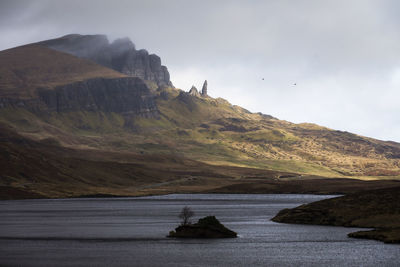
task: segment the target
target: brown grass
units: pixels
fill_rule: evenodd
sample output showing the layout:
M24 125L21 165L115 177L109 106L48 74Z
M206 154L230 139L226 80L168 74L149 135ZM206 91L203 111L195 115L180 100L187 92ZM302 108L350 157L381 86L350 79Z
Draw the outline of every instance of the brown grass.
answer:
M35 88L40 87L51 88L56 86L98 77L109 78L115 78L126 77L126 75L107 68L88 60L82 59L38 45L28 45L6 50L0 52L0 86L1 88L0 97L26 98L35 97Z
M206 192L227 193L343 193L359 191L374 188L390 187L400 183L395 181L363 181L347 179L325 179L315 176L300 176L295 173L229 166L218 166L210 165L176 155L150 155L125 152L113 152L97 150L80 150L61 147L51 140L35 141L22 137L6 126L0 126L0 162L1 176L0 185L4 190L0 190L0 198L70 197L85 195L111 195L130 196L175 193L202 193Z

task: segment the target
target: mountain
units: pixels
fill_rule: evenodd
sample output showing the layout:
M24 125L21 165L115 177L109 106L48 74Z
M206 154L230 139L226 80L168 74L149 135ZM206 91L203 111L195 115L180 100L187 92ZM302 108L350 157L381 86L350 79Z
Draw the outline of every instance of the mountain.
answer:
M72 34L55 39L39 42L38 45L44 46L82 58L91 60L99 64L130 76L138 77L144 80L153 81L159 86L172 86L169 73L166 67L161 65L161 58L154 54L149 54L145 49L137 50L129 38L121 38L110 43L105 35L86 35Z
M0 54L0 107L5 108L16 108L20 107L31 112L57 112L81 110L115 112L129 112L149 117L158 117L158 112L151 94L144 81L138 78L128 76L97 64L91 61L80 59L65 53L58 52L43 46L35 45L29 45L3 51Z
M30 151L32 157L24 159L10 171L0 185L19 189L24 188L45 196L59 196L76 195L80 192L133 195L153 192L200 191L240 191L239 184L243 184L243 190L257 190L259 184L266 191L293 192L298 180L308 186L301 191L308 192L312 188L307 179L334 178L390 179L400 178L400 143L386 142L349 133L333 130L313 124L295 124L260 113L252 113L221 98L212 98L206 93L213 90L212 85L205 82L201 93L194 88L188 92L173 87L166 67L162 66L159 57L137 49L129 39L119 39L111 43L102 35L80 35L72 34L60 38L0 51L0 123L7 136L18 135L22 141L12 141L6 137L1 143L20 157L28 157L22 151ZM124 171L136 173L135 168L161 169L148 175L125 176L120 167L129 162L133 164ZM180 162L189 162L196 169L182 176L170 169L177 168L181 173L186 166ZM82 154L86 163L74 171L68 166L70 158L79 163ZM53 172L44 171L46 164L41 161L42 152L48 158L47 163L55 160ZM62 178L55 178L50 195L45 189L51 182L52 173L63 173ZM339 179L340 186L332 186L332 190L342 188L345 182ZM22 166L28 170L22 175L17 171ZM35 141L35 149L23 144ZM42 177L34 183L26 181L36 177ZM167 164L160 167L159 159L166 160ZM41 168L27 165L37 161ZM115 177L116 183L109 181L104 177ZM280 181L289 187L278 189ZM142 190L135 189L139 178ZM91 173L103 178L96 179ZM121 189L124 185L131 189ZM119 181L118 177L127 177Z

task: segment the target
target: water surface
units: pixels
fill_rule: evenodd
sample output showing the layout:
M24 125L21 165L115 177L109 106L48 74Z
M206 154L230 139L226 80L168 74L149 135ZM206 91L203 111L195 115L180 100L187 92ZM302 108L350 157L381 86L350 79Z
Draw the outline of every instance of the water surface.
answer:
M217 266L322 266L399 266L400 246L384 244L377 241L353 239L347 237L347 233L359 230L355 228L280 224L269 221L280 209L293 207L333 196L300 195L194 194L133 198L30 200L0 201L0 265L13 266ZM170 239L165 236L179 224L177 216L184 205L190 206L196 213L195 219L209 215L214 215L229 228L239 233L239 238L207 240L191 239Z

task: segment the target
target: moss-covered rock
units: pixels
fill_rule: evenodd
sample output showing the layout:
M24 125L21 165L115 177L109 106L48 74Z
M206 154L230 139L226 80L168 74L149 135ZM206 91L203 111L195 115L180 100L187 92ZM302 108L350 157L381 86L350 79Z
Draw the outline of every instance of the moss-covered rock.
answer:
M227 228L222 224L219 221L215 216L208 216L198 220L200 221L194 224L181 225L169 233L168 237L187 238L233 238L237 237L237 233Z

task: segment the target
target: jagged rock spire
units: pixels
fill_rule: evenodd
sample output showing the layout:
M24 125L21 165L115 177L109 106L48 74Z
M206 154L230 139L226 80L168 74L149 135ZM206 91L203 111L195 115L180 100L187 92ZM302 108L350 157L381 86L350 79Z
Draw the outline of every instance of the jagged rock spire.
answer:
M201 96L196 87L194 86L192 86L189 92L190 95L194 96L199 97Z
M201 95L204 96L208 96L207 91L207 80L205 80L202 87Z

